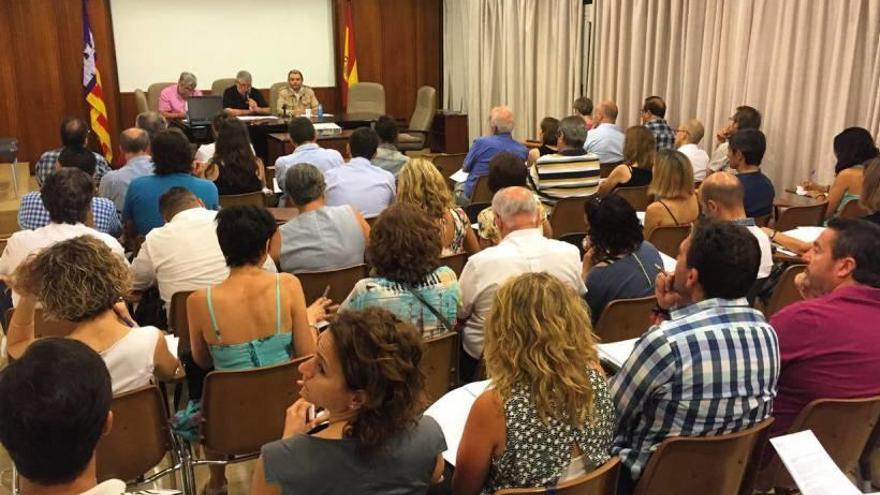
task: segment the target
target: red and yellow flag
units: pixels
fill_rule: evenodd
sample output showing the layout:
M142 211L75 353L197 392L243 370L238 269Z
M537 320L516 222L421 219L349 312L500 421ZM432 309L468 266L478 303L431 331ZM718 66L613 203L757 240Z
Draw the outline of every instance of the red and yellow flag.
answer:
M87 5L87 0L82 0L83 16L83 35L84 39L83 58L83 82L85 99L90 108L90 117L91 129L97 137L103 154L108 163L112 163L112 151L109 122L102 89L100 74L97 67L94 41L90 27Z
M343 77L342 100L343 106L347 105L348 91L351 86L358 83L357 59L356 58L354 28L351 5L351 1L346 1L344 14L345 20L343 54Z

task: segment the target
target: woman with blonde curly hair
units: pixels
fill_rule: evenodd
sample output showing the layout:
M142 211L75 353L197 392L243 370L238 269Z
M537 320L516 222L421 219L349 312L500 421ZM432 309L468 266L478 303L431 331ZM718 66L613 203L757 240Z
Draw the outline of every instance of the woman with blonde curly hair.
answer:
M425 211L439 228L443 256L464 252L471 254L480 250L478 241L464 210L456 206L452 195L442 175L433 163L424 159L411 159L401 170L397 178L397 203L414 206Z
M319 337L315 355L298 367L302 377L301 398L288 409L282 439L265 445L254 471L251 493L257 495L273 493L374 494L408 494L425 493L429 485L441 479L444 463L441 454L446 448L444 436L435 420L421 414L425 406L425 378L419 367L423 351L421 338L412 326L403 322L388 311L378 308L340 312L338 318ZM316 407L324 410L315 418L308 412Z
M470 411L458 451L453 484L455 494L492 493L502 489L545 487L591 471L606 462L615 424L614 407L600 368L589 316L582 300L577 293L547 273L527 273L507 282L497 293L497 299L484 325L485 336L484 359L492 386L477 398Z
M12 284L21 297L9 325L8 334L8 352L11 358L19 358L34 340L34 320L36 304L41 302L45 316L68 324L73 328L66 337L81 341L100 354L109 369L114 394L130 391L148 384L154 375L161 380L173 379L179 363L169 351L161 332L153 326L138 327L132 320L121 299L130 292L132 282L129 270L104 242L91 236L82 236L58 243L44 250L17 269Z

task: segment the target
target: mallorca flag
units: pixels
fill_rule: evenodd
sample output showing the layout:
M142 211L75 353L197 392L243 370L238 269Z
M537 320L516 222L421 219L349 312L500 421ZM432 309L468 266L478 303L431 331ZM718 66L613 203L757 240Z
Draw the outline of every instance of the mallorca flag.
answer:
M112 150L109 129L109 124L106 107L104 102L100 74L97 67L94 41L90 27L87 5L88 0L82 0L83 18L83 35L84 39L83 58L83 82L85 98L90 108L90 115L91 129L97 136L101 147L102 153L108 162L112 163Z
M347 105L348 91L351 86L358 83L357 58L356 60L355 46L354 27L350 0L345 2L345 20L343 54L343 82L342 101L343 105Z

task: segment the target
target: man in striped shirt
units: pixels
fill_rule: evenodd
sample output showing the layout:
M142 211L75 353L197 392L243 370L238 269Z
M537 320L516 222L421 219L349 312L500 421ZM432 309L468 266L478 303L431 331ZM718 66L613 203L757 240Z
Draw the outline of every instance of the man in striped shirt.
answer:
M731 223L707 220L700 223L680 247L674 275L658 274L656 288L659 312L668 315L666 320L649 329L636 344L633 352L611 381L611 390L618 412L618 423L611 453L619 455L627 473L621 477L622 493L628 493L635 485L655 448L666 438L677 436L708 436L729 433L749 428L769 416L776 393L780 366L777 335L761 314L749 306L744 297L755 280L760 261L760 250L754 236L743 227Z
M569 116L560 121L557 145L559 151L554 154L544 155L537 160L531 171L531 179L533 187L545 203L553 205L557 200L570 197L585 197L597 193L600 176L600 162L596 155L586 152L583 147L587 136L586 124L580 116Z

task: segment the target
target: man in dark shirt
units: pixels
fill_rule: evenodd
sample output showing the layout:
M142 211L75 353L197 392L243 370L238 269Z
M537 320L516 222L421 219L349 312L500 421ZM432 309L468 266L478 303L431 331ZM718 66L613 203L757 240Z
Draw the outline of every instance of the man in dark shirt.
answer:
M729 141L728 159L731 167L737 171L737 177L744 187L744 206L748 217L753 218L768 215L772 212L775 190L771 181L761 172L760 165L766 149L766 140L764 134L758 129L744 129L738 131L730 137Z
M269 106L260 92L252 88L252 75L247 71L242 70L237 73L235 84L224 91L223 98L223 107L226 114L234 116L262 114L269 114L270 110Z

